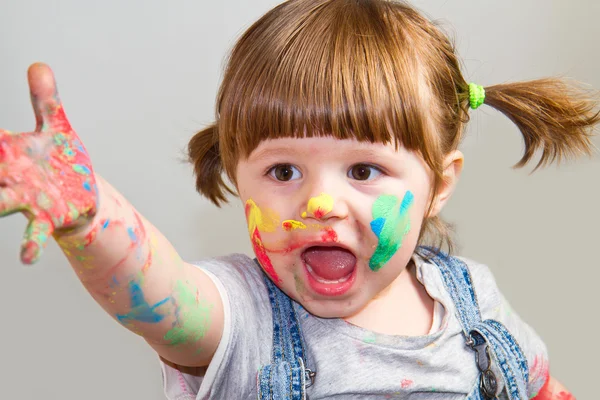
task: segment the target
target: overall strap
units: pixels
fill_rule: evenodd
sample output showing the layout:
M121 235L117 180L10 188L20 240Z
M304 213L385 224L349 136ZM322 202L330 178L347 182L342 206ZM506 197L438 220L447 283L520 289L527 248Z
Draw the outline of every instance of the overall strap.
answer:
M517 342L504 325L497 321L490 319L483 321L469 270L466 264L461 260L427 247L420 247L417 252L439 268L445 286L455 305L467 344L475 351L475 359L480 372L479 385L468 397L469 400L477 400L494 399L497 388L497 380L491 369L492 355L496 361L501 372L509 400L524 400L528 399L526 387L529 377L527 362L523 352Z
M307 375L311 372L304 365L304 348L298 319L291 299L270 281L269 277L264 276L272 309L273 321L273 343L271 364L262 366L258 372L257 378L258 400L306 400L305 392Z

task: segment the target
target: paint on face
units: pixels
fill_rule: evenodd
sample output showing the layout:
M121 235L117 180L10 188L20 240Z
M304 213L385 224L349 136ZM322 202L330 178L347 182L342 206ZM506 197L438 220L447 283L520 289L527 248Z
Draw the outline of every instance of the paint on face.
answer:
M270 277L275 284L280 284L281 281L273 266L269 257L268 256L259 231L267 232L271 232L275 230L278 224L278 219L274 213L263 213L253 200L250 199L246 201L245 211L248 223L250 237L253 248L259 262L265 271Z
M148 323L158 323L166 316L155 310L170 300L170 296L152 305L149 304L146 300L140 282L133 280L129 282L129 290L131 306L131 311L126 314L117 314L117 318L121 323L125 325L133 321L136 321Z
M329 195L325 193L321 193L319 196L310 198L307 205L307 211L302 213L302 218L307 218L308 215L315 216L313 217L317 219L321 219L333 209L333 198Z
M283 221L282 226L283 229L287 231L291 231L297 229L306 229L307 227L305 224L299 221L291 220L285 220L287 221Z
M175 313L176 317L176 321L172 329L167 332L164 339L174 346L185 344L191 344L203 338L209 329L211 321L211 312L213 305L200 298L198 289L193 290L181 281L177 281L175 289L175 296L177 299L177 307Z
M414 196L411 191L407 191L401 203L396 196L390 195L383 195L377 198L372 208L372 212L373 220L370 225L372 230L379 239L377 247L369 263L371 270L377 271L387 263L401 246L404 237L410 230L409 210L413 204L414 200Z

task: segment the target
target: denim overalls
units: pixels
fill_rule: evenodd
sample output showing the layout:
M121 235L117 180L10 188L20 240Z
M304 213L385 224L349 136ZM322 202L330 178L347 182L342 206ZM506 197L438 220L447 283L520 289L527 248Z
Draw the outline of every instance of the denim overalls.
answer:
M465 399L470 400L481 400L496 399L497 379L491 369L491 359L492 353L497 362L510 400L523 400L528 399L526 388L528 380L528 367L526 358L515 339L500 322L493 320L482 320L469 271L465 263L459 259L425 247L419 247L418 253L439 268L445 286L455 305L467 345L473 349L475 362L480 372L478 385L474 383L474 389ZM306 388L311 385L316 373L304 365L305 351L299 323L291 300L265 276L273 315L273 344L271 364L260 367L257 376L258 400L307 400ZM325 375L319 379L328 379Z

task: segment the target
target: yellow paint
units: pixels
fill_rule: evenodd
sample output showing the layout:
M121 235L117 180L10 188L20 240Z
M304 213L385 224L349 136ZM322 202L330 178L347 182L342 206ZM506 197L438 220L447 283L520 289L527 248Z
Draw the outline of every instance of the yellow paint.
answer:
M306 229L307 227L305 224L300 221L292 220L284 220L282 224L283 229L287 230L288 231L298 229Z
M279 224L279 217L274 211L270 210L262 211L253 200L250 199L246 201L246 212L247 216L249 232L251 236L256 228L261 232L274 232Z
M321 193L318 197L313 197L308 201L307 208L307 212L302 212L302 218L307 218L308 214L320 219L327 214L333 209L333 198L329 195L325 193Z

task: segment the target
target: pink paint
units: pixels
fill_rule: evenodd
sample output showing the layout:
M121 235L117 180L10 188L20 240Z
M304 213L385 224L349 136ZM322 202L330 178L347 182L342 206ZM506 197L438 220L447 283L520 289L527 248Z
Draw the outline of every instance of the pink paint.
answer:
M403 379L401 382L401 387L404 389L411 387L414 383L412 380L407 379Z
M32 103L36 119L36 128L34 132L12 134L6 131L0 130L0 187L8 188L0 205L0 215L27 209L26 216L35 223L26 233L22 247L21 259L25 263L33 263L39 258L41 250L55 231L64 231L84 225L95 215L97 208L97 198L96 183L89 156L79 138L70 125L58 96L51 69L43 64L34 64L29 68L28 75Z

